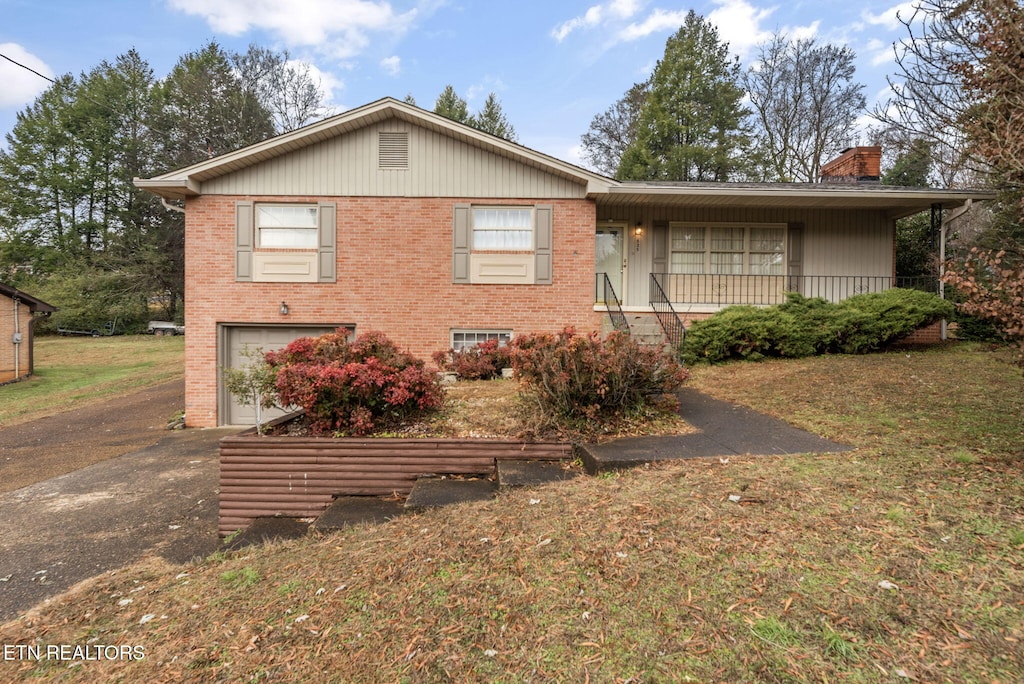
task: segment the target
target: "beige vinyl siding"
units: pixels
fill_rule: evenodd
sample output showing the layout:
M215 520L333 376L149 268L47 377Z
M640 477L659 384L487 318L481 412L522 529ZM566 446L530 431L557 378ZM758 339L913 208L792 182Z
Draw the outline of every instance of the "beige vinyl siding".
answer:
M893 272L893 223L880 212L871 213L835 212L828 220L810 221L805 222L803 269L804 275L840 275L891 276Z
M232 174L204 182L202 188L205 194L247 195L452 197L509 198L534 197L557 198L580 198L586 196L586 186L406 122L390 121L371 125ZM379 168L379 134L383 132L409 132L408 168Z

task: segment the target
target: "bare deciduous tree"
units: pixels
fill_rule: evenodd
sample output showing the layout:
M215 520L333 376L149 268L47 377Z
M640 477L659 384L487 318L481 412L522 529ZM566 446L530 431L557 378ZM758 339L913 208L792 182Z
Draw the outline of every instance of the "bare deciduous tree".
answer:
M282 133L297 129L324 116L327 110L321 85L314 76L309 65L293 60L287 51L278 52L252 43L246 52L232 54L232 62L245 89L256 97L257 101L272 114L276 134Z
M862 84L853 82L855 53L849 48L817 44L815 40L791 40L783 35L777 35L761 46L757 63L745 72L744 81L758 125L758 159L763 180L817 182L823 160L834 155L850 144L858 117L866 108Z
M889 77L890 97L874 109L871 115L889 129L900 132L905 139L924 139L931 145L935 171L946 188L971 185L978 173L988 169L981 157L971 151L962 123L973 102L964 87L964 78L956 65L977 63L981 55L977 41L976 14L969 8L976 3L961 0L918 0L909 12L902 12L897 15L908 35L893 45L898 74Z
M588 130L581 138L583 157L588 164L598 171L608 176L614 176L619 168L623 154L636 139L639 115L649 90L649 82L644 82L633 85L623 96L604 112L595 116L592 120Z

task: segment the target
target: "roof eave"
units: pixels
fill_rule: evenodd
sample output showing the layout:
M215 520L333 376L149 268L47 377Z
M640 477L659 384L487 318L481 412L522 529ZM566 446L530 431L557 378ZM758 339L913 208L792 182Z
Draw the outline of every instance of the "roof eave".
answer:
M643 204L683 206L705 204L709 198L729 199L736 206L751 207L788 205L794 207L840 208L871 207L886 211L891 218L902 218L926 210L933 204L940 204L947 208L955 208L970 202L996 199L996 193L984 190L953 190L917 188L892 188L834 187L811 185L797 188L767 184L760 187L747 187L724 183L719 187L707 185L694 186L629 184L609 186L605 191L588 195L599 203L615 204L624 201Z
M16 301L20 301L26 304L32 312L53 313L57 311L57 307L8 285L0 284L0 293Z
M145 179L135 177L132 183L137 187L157 195L166 199L181 200L201 194L201 184L189 178L162 179L162 178Z

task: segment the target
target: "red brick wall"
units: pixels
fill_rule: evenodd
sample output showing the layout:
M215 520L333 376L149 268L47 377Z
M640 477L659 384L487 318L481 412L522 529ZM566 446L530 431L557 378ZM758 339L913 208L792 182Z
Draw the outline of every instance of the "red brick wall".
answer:
M941 322L932 323L934 324L919 328L898 342L905 344L920 345L936 344L942 341L941 336Z
M570 324L583 331L600 328L600 316L593 312L595 206L587 200L511 200L502 203L544 204L553 206L553 285L455 285L451 281L452 216L454 204L473 201L455 198L301 197L258 197L204 196L188 201L186 217L186 420L190 426L207 427L217 425L217 323L317 324L356 323L357 331L382 330L406 350L426 359L433 352L450 346L450 328L511 329L515 332L556 331ZM297 202L326 200L337 202L337 283L262 283L234 281L234 205L236 200ZM289 314L283 317L278 310L283 300L289 305Z

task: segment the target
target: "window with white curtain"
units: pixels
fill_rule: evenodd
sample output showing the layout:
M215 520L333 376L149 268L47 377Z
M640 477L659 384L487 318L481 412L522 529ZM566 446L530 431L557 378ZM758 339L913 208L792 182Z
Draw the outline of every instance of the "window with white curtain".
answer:
M776 224L745 226L741 225L702 225L673 222L670 227L670 272L681 274L752 275L784 275L785 226Z
M268 248L299 249L318 249L318 209L316 205L256 205L256 224L259 247Z
M534 249L533 240L533 210L528 207L475 207L472 212L473 249L480 251L529 251Z

